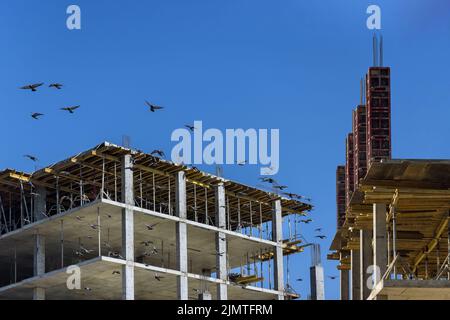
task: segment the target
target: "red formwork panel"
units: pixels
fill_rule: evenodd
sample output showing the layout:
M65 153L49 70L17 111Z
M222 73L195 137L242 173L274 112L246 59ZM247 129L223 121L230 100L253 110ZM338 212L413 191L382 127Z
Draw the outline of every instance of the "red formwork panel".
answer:
M353 123L354 157L354 184L355 182L354 190L358 189L359 180L365 177L367 170L367 152L366 148L367 142L367 126L366 105L358 105L354 111L353 109Z
M346 142L346 169L345 167L346 173L345 171L346 179L345 185L346 199L346 205L350 204L350 199L353 193L354 189L354 150L353 133L349 133L347 137Z
M367 117L367 161L369 166L374 161L379 161L383 159L391 159L391 76L389 67L370 67L366 77L366 95Z
M337 229L341 228L345 221L346 201L345 180L346 176L345 171L345 166L341 165L337 166L336 173L336 192L337 214Z

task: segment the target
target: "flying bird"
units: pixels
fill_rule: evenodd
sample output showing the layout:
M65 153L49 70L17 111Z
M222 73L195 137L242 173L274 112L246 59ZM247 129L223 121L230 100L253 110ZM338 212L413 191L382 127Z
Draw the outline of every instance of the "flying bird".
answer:
M282 193L292 199L296 198L297 199L301 199L301 196L297 194L293 193Z
M322 239L322 240L326 238L326 236L324 235L319 235L314 237L318 238Z
M96 224L90 224L90 227L95 230L98 230L96 229L100 227L100 226Z
M72 114L75 113L73 112L81 106L78 105L76 106L72 106L68 107L60 108L60 110L65 111L67 111Z
M119 271L113 271L112 274L115 275L119 275L122 273Z
M285 189L289 188L288 187L283 185L277 185L273 187L276 189L278 189L282 191Z
M23 156L34 162L37 162L38 160L38 158L32 155L27 154Z
M49 85L50 88L54 88L59 90L61 89L63 85L59 83L53 83Z
M160 276L156 273L155 272L154 277L157 281L161 281L161 279L165 278L161 276Z
M86 253L86 254L90 254L91 253L95 251L91 249L87 249L82 246L80 246L80 250Z
M304 280L301 278L299 278L295 281L299 281L300 282Z
M264 178L260 178L259 177L260 181L265 182L272 184L278 183L272 178L262 177Z
M145 225L147 229L147 230L151 231L154 230L155 226L159 224L157 223L153 223L155 224L145 224Z
M153 150L151 153L151 155L157 155L161 157L165 157L165 153L161 150Z
M150 109L151 112L155 112L155 111L163 109L163 107L151 104L150 102L146 101L145 102Z
M38 118L42 116L45 114L34 112L36 113L32 113L31 116L33 119L38 120L40 119Z
M249 162L246 160L236 163L240 166L243 166Z
M92 289L88 287L83 288L87 291L92 291Z
M301 224L302 223L308 224L314 220L311 219L307 219L305 220L300 220Z
M191 125L185 125L186 129L187 127L191 132L195 132L194 131L196 128L193 126Z
M35 83L37 84L32 84L21 87L20 89L27 90L31 90L33 92L37 91L37 88L43 85L45 83Z
M335 280L337 277L338 276L328 276L331 280Z
M317 228L316 227L315 232L321 232L322 230L322 228Z

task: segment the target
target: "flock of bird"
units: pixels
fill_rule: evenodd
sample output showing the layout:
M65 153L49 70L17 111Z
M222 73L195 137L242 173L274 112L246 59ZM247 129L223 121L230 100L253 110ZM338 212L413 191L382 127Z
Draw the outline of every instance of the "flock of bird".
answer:
M37 89L44 85L44 83L34 83L36 84L31 84L20 87L20 89L25 90L31 90L29 91L35 92L39 90ZM69 106L60 108L60 110L65 111L71 114L73 114L79 107L80 109L80 105L77 105L73 106ZM38 120L45 115L45 114L38 112L34 112L30 115L33 119ZM56 89L61 90L63 86L63 84L57 83L52 83L47 87Z
M311 199L291 192L285 192L288 186L279 184L275 179L268 177L262 177L258 179L262 182L271 184L272 189L291 199L300 200L311 202ZM144 241L140 243L145 247L152 247L151 251L145 251L144 254L146 256L158 254L158 250L154 245L152 241ZM43 83L36 83L20 87L20 89L35 92L45 84ZM76 256L81 257L87 254L92 254L94 250L86 248L80 245L79 249L74 252ZM154 113L162 110L165 108L145 100L145 103L150 112ZM70 114L74 114L76 110L80 108L80 105L74 105L60 108L61 111L67 112ZM118 252L114 251L109 243L104 242L105 247L110 248L109 256L119 258L123 258ZM164 158L165 154L163 150L158 149L151 151L151 155L162 158ZM34 120L38 120L46 114L38 112L34 112L30 115ZM62 89L64 85L60 83L51 83L48 87L58 90ZM38 162L38 157L26 153L25 157L34 162ZM156 224L146 224L145 226L148 231L152 231L159 224L155 223ZM313 220L309 218L298 221L298 223L310 224ZM94 230L98 230L101 226L94 224L89 224L89 227ZM196 130L194 126L187 124L184 126L192 132ZM156 273L155 272L154 277L157 281L160 281L164 278ZM326 238L324 234L318 234L314 236L322 240ZM239 166L243 166L247 164L247 161L243 161L238 163ZM313 231L317 233L321 233L322 228L317 228ZM121 275L120 271L115 270L112 274L115 275ZM212 254L222 256L224 252L216 252ZM83 221L83 217L78 216L75 218L79 221ZM336 279L336 276L327 276L332 280ZM92 289L86 286L85 291L91 291ZM199 172L200 170L193 166L192 169ZM298 278L297 281L303 281L303 278ZM106 217L111 218L109 214Z

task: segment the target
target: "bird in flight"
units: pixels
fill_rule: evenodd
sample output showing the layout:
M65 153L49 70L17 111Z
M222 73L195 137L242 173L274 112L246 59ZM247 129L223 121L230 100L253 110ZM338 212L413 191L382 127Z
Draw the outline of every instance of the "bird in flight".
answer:
M90 224L90 227L95 230L98 230L96 229L100 227L100 226L96 224Z
M300 199L301 197L300 195L293 193L282 193L292 199L297 198L295 199Z
M49 85L50 88L54 88L59 90L61 89L63 85L59 83L53 83Z
M240 166L243 166L247 164L249 162L246 160L236 163Z
M36 113L32 113L31 116L33 119L38 120L40 119L38 118L42 116L45 114L34 112Z
M159 224L157 223L153 224L149 225L151 224L145 224L145 225L147 229L147 230L151 231L154 230L155 226Z
M115 275L119 275L122 273L119 271L113 271L112 274Z
M282 191L285 189L289 188L288 187L283 185L278 185L273 187L276 189L278 189Z
M145 246L151 246L149 245L154 243L151 241L142 241L141 244Z
M92 289L88 287L83 288L87 291L92 291Z
M337 277L338 276L328 276L331 280L335 280Z
M300 220L300 222L307 224L308 224L314 220L310 219L307 219L305 220Z
M314 237L318 238L322 239L322 240L326 238L326 236L324 235L318 235Z
M95 251L91 249L86 249L85 247L81 246L80 245L80 250L86 253L86 254L90 254L91 253Z
M156 105L149 103L151 102L146 101L145 102L150 109L151 112L155 112L155 111L163 109L163 107Z
M299 281L300 282L304 280L301 278L299 278L295 281Z
M161 276L160 276L156 273L155 272L154 277L157 281L161 281L161 279L165 278Z
M191 125L185 125L186 129L187 127L191 132L195 132L194 131L196 128L193 126Z
M32 84L21 87L20 89L26 90L30 90L34 92L38 90L36 89L44 84L42 83L35 83L37 84Z
M317 228L316 227L315 232L321 232L322 230L322 228Z
M151 155L157 155L161 157L164 157L165 155L165 153L161 150L153 150L151 153Z
M262 177L264 178L260 178L259 177L260 181L265 182L272 184L276 184L277 182L272 178Z
M60 110L65 111L67 111L72 114L74 113L74 111L80 107L78 104L77 106L65 107L60 109Z
M32 155L26 154L28 155L25 155L23 156L29 159L34 162L37 162L38 160L38 158Z

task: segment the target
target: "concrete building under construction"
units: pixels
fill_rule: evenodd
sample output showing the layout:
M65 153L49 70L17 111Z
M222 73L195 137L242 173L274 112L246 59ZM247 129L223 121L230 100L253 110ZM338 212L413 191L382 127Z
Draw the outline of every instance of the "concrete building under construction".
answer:
M313 208L310 204L251 187L202 172L195 168L175 164L138 151L103 142L94 148L30 174L7 169L0 173L0 299L218 299L294 299L299 297L289 284L289 270L283 257L303 251L303 246L294 228L298 219ZM72 270L79 270L81 285L72 289L67 282ZM289 228L289 238L283 237L283 228Z
M338 220L337 231L332 243L328 259L339 261L341 300L388 299L450 299L450 223L450 160L392 160L391 131L391 87L390 68L382 66L382 43L379 57L377 37L374 37L374 66L369 68L362 88L361 103L353 112L353 130L347 139L345 175L346 186L344 212L341 204L342 189L337 188L337 210ZM344 178L337 174L337 186ZM344 167L338 166L338 172L342 172ZM354 144L350 146L350 136Z

